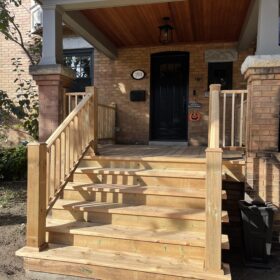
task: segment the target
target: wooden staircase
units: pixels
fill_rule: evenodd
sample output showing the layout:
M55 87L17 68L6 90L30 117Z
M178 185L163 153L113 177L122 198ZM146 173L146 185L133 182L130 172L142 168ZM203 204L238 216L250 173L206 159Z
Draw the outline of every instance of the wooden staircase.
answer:
M224 265L224 274L219 275L206 273L204 269L205 251L205 230L206 226L205 203L206 193L205 186L206 164L205 159L197 159L155 158L146 160L133 158L120 159L115 157L94 156L84 158L73 175L72 181L67 184L60 198L54 205L47 219L47 240L50 245L47 251L33 253L31 258L27 247L17 254L28 258L27 269L97 279L175 279L230 279L230 273L228 267ZM229 249L228 236L222 235L222 249ZM223 223L228 221L227 212L223 211L222 216ZM222 198L227 198L224 192Z
M26 269L31 271L81 277L85 279L118 280L177 280L200 279L214 280L231 279L229 267L222 263L222 249L229 249L228 237L222 234L222 223L228 222L228 213L222 210L222 201L226 195L222 190L222 180L230 177L236 181L243 175L242 165L234 161L223 162L223 151L220 147L220 118L219 107L220 85L210 85L209 126L209 142L203 158L190 157L175 148L175 157L168 151L166 156L155 155L148 157L147 153L152 149L147 146L141 149L142 156L130 152L130 157L120 153L98 155L98 140L114 140L115 134L116 106L99 104L96 89L89 87L81 102L74 108L63 122L45 143L33 143L28 145L28 190L26 247L17 251L17 255L23 257Z

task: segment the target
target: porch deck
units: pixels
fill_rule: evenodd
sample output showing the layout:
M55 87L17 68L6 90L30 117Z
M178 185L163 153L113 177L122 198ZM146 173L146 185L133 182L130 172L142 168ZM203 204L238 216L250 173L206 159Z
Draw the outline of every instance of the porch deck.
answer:
M105 145L99 145L99 157L111 157L125 159L137 159L148 160L157 159L166 160L167 158L176 160L193 159L201 159L205 158L205 151L206 147L202 146L193 147L193 146L172 145L117 145L107 144ZM242 151L238 151L224 150L223 155L223 160L243 160L243 155Z

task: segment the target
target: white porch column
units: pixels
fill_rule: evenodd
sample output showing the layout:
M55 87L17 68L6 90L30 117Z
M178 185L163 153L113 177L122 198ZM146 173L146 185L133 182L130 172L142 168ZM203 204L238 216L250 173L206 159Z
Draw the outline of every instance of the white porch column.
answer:
M258 29L257 46L256 55L267 55L280 54L279 37L279 0L259 0L259 10Z
M42 57L39 65L49 65L62 64L63 60L63 52L62 41L63 37L62 30L63 26L62 25L62 10L58 6L54 5L43 5L42 10L43 8L43 42Z

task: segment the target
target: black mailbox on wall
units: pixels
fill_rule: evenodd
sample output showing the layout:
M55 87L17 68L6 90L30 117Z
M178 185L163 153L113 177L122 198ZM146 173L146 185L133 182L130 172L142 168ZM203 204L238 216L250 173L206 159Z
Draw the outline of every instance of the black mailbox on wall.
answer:
M130 92L130 101L134 102L138 102L145 101L146 99L146 91L144 90L134 90Z

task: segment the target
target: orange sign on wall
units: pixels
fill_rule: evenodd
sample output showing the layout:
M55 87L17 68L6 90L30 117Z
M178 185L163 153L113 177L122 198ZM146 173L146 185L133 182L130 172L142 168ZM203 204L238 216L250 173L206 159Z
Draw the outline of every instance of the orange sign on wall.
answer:
M189 121L194 121L192 122L200 121L201 119L201 114L199 112L193 111L189 113Z

